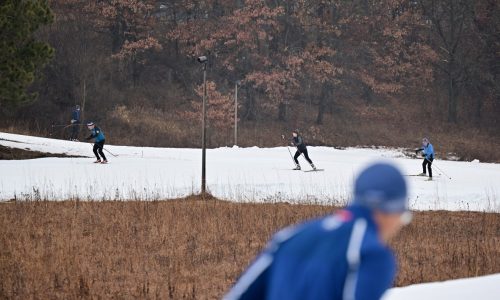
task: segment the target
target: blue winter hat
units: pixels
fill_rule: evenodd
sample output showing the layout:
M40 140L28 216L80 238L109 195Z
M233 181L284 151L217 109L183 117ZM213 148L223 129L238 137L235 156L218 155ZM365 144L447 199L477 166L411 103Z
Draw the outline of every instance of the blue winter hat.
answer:
M354 194L354 199L353 204L369 208L369 209L378 210L389 213L402 213L408 210L407 187L406 181L400 171L392 165L387 163L377 163L365 168L355 181Z

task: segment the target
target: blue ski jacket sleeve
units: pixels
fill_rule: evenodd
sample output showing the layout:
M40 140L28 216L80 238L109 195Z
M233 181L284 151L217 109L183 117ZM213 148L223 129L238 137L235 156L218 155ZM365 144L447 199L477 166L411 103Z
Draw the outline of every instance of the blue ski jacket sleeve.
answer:
M429 143L423 150L423 154L424 154L426 159L431 160L435 159L434 158L434 152L433 145Z
M380 299L386 290L391 287L396 273L395 259L391 251L380 242L376 228L370 213L362 207L352 207L322 219L312 221L296 227L287 228L276 234L267 247L243 274L224 299L269 299L273 300L282 299L350 299L365 300Z

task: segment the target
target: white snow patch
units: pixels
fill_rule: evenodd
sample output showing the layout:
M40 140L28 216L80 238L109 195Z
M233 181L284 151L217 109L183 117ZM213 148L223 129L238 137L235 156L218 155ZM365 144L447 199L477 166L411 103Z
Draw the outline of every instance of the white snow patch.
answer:
M116 157L106 152L110 165L93 164L92 144L4 133L0 133L0 145L44 152L84 156L89 158L46 158L27 160L0 161L0 200L17 199L38 199L61 200L75 198L93 200L128 199L151 200L181 197L200 191L201 179L201 149L133 147L106 145L105 149L118 156ZM369 163L382 160L390 161L398 165L405 174L413 175L421 172L421 160L406 158L402 149L374 148L348 148L341 150L329 147L309 147L310 156L318 168L326 169L320 172L291 171L294 165L286 147L264 148L255 147L250 148L228 147L207 150L207 188L216 197L233 201L252 202L273 202L282 201L298 203L346 204L350 198L353 180L361 169ZM414 210L459 210L500 212L499 186L500 164L446 161L436 160L434 164L434 181L428 182L425 177L408 176L410 205ZM311 169L303 158L299 157L303 170Z
M478 299L485 300L496 300L500 298L500 273L486 276L438 282L419 284L403 287L390 289L383 298L383 300L444 300L448 299L457 300L474 300Z

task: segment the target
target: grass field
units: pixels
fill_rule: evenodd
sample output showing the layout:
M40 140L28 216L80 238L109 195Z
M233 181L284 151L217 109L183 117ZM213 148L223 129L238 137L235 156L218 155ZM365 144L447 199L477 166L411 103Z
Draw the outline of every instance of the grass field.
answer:
M38 299L110 298L127 299L145 298L154 299L215 299L220 298L261 249L276 230L285 226L332 212L336 209L330 206L275 204L244 204L190 197L186 199L155 202L97 202L63 201L13 202L0 204L0 299ZM397 252L400 268L396 285L401 286L416 283L467 277L500 272L500 214L486 213L437 211L439 212L416 212L414 220L392 243Z

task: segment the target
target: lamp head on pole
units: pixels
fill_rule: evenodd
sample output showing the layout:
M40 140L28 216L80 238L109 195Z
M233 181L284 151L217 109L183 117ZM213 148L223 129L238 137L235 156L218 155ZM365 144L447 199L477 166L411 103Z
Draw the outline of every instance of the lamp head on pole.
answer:
M201 56L197 58L197 61L200 63L206 63L208 60L209 59L205 56Z

